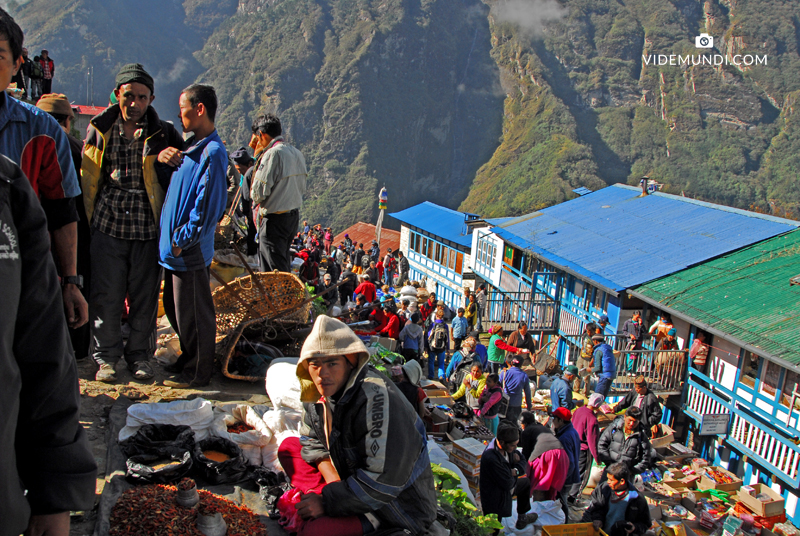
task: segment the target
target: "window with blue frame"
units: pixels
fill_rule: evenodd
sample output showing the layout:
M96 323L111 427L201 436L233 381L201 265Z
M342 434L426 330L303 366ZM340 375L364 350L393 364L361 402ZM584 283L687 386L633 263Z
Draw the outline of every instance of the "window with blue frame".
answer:
M415 231L409 231L409 249L428 259L440 265L453 271L457 274L462 275L463 271L463 253L451 246Z

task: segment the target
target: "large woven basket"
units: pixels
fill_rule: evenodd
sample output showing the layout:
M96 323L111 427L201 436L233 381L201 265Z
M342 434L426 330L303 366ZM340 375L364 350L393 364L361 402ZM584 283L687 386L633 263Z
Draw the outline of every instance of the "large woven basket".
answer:
M308 321L311 309L311 303L300 306L309 296L302 281L292 273L277 272L263 272L255 274L265 291L267 299L249 275L235 279L226 286L217 288L212 294L214 300L216 315L217 337L218 342L244 322L259 318L274 318L274 321L290 324L304 323ZM241 303L240 299L248 303L249 309Z

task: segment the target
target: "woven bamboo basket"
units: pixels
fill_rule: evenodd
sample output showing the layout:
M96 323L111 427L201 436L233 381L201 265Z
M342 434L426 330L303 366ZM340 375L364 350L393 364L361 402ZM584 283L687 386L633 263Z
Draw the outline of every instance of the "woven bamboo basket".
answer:
M300 306L310 296L301 280L293 274L278 271L255 273L268 298L266 299L250 275L237 278L225 286L217 288L212 294L216 313L217 343L226 337L243 322L256 319L272 319L277 323L298 324L308 322L311 309L311 303ZM248 307L244 306L240 300L246 302Z

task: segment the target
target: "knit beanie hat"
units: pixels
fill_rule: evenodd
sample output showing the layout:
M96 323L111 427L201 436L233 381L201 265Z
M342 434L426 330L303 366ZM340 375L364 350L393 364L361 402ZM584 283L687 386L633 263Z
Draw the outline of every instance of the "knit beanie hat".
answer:
M148 87L153 94L154 92L154 81L152 77L144 68L140 63L132 63L123 66L116 76L115 81L116 89L125 84L136 83L140 83Z
M55 114L62 115L74 118L74 112L66 96L62 94L53 94L44 94L37 103L37 107L42 110L51 114Z

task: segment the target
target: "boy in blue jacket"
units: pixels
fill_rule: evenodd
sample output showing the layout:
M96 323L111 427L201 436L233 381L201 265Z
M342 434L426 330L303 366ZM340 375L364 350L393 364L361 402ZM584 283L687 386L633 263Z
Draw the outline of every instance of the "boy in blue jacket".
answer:
M166 315L179 337L182 354L176 363L166 368L168 372L183 373L164 381L165 386L182 388L203 386L209 384L213 371L216 327L214 306L209 283L209 268L214 254L214 234L217 223L224 214L227 198L227 152L215 128L214 121L218 101L212 86L194 84L183 91L179 101L181 121L185 132L193 132L194 139L188 149L175 157L181 159L181 163L171 180L162 211L159 247L160 264L165 268L163 301Z

